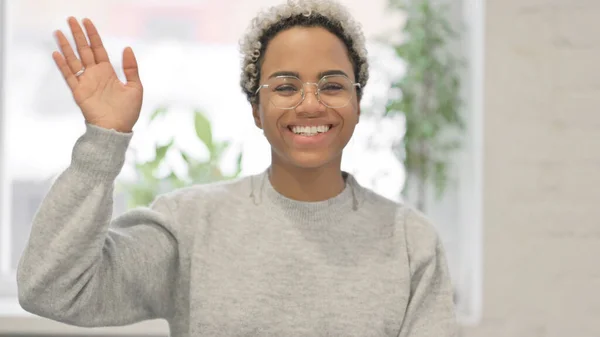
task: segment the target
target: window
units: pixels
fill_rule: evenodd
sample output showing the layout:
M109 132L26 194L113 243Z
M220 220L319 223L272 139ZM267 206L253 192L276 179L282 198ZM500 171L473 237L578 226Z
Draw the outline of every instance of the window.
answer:
M174 136L184 146L195 148L188 112L198 106L207 113L213 124L215 136L223 140L227 139L244 152L243 175L253 174L265 169L269 163L270 150L261 132L255 128L249 107L239 87L239 58L237 40L246 28L248 12L255 13L260 7L280 1L265 0L249 2L231 1L172 1L167 4L156 2L109 0L80 1L76 0L0 0L5 7L0 10L0 21L4 26L0 36L0 101L0 127L2 138L0 146L0 303L8 301L16 309L15 269L29 233L32 217L53 180L69 163L73 144L84 130L82 118L50 56L55 47L51 34L54 29L68 30L65 21L67 16L90 17L96 22L116 69L120 71L121 51L127 44L134 47L145 86L144 106L131 146L140 157L150 157L152 145ZM381 110L391 75L401 73L402 65L395 61L392 51L377 45L373 39L369 47L372 69L363 104L364 114L344 157L343 168L355 174L361 183L392 199L398 200L404 178L403 169L391 152L390 144L402 134L401 120L380 120L367 112ZM439 206L434 217L444 240L458 291L459 307L468 316L474 308L470 303L473 295L467 282L475 272L464 258L464 227L456 222L466 219L461 212L472 199L463 196L463 188ZM362 24L368 37L380 34L390 19L384 16L386 0L378 0L365 5L362 0L345 0ZM173 112L159 130L145 127L152 109L163 105L171 106ZM131 155L119 179L132 179ZM125 209L125 198L119 194L115 205L117 214ZM472 167L473 158L469 154L465 166ZM190 12L199 16L190 20Z

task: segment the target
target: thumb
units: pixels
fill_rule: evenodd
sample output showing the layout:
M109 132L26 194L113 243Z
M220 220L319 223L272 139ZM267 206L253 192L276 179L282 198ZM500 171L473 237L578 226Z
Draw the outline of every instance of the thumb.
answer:
M128 84L137 85L141 86L141 81L139 75L138 65L135 56L131 47L127 47L123 52L123 60L122 58L123 66L123 70Z

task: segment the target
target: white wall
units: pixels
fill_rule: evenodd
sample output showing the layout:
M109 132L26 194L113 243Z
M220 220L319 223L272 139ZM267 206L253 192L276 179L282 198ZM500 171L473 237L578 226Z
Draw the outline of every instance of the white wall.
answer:
M600 81L600 0L487 0L485 21L484 144L484 251L483 316L479 326L464 329L463 336L478 337L542 336L547 337L600 337L600 219Z

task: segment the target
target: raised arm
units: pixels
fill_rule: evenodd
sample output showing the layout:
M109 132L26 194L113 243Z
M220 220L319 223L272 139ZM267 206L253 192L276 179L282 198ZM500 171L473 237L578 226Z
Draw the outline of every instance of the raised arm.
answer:
M23 308L35 314L78 326L124 325L147 319L167 317L173 310L172 294L178 262L177 235L175 231L168 200L160 197L148 208L134 210L112 220L114 182L122 168L134 125L139 117L143 91L134 54L129 47L123 52L123 65L127 82L123 83L117 77L96 29L90 20L83 21L88 37L73 17L68 22L76 44L77 56L62 32L58 31L56 36L60 51L54 52L53 57L86 121L86 131L74 145L71 164L56 180L35 216L29 240L18 266L17 278L20 302Z
M174 227L168 200L164 197L158 198L150 207L131 210L112 220L114 180L121 168L128 139L127 135L88 125L87 130L74 147L72 164L58 178L43 201L34 219L29 241L19 263L17 277L20 303L25 310L41 316L77 326L112 326L129 324L152 318L166 318L173 310L172 293L178 266L177 234Z

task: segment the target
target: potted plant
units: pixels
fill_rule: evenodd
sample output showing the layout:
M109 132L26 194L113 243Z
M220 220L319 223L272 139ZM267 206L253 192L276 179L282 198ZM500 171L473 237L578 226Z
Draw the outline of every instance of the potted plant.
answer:
M458 35L451 25L446 6L434 0L390 0L390 6L395 10L400 10L407 16L400 42L388 42L395 52L396 56L404 62L406 71L401 78L393 81L391 87L397 94L387 101L385 116L402 115L405 122L405 133L400 142L394 145L395 156L404 164L406 172L406 181L402 194L420 210L425 211L430 186L438 199L442 196L451 180L449 170L453 153L461 146L461 134L465 128L461 112L461 86L459 72L464 62L451 50L451 44Z
M133 182L124 182L120 185L127 197L129 208L148 205L160 194L175 189L195 184L200 184L236 178L241 172L242 151L237 154L235 172L229 175L222 172L220 165L223 159L223 154L232 147L229 141L218 141L213 138L211 123L202 111L197 109L193 111L192 118L196 138L207 148L209 155L207 159L198 159L177 146L172 138L165 144L156 144L154 151L154 159L134 162L137 179ZM179 175L166 164L166 156L169 151L174 152L182 158L186 165L187 174L183 176ZM169 111L165 108L157 108L150 117L150 124L154 123ZM159 175L160 167L168 169L166 174L163 169Z

